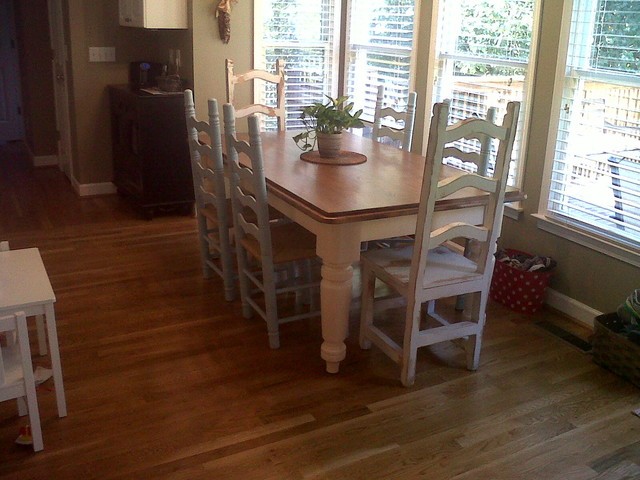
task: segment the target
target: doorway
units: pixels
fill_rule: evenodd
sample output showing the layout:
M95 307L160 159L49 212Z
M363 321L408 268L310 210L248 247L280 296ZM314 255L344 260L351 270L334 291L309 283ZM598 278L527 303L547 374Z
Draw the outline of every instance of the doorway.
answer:
M16 37L15 18L13 6L13 0L0 0L0 146L9 141L20 140L24 139L24 122L21 103L20 75L18 54Z

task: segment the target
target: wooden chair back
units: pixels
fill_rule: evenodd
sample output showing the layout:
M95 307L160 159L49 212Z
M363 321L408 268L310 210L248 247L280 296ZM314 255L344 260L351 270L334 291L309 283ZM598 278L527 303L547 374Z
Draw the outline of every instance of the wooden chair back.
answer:
M377 94L373 128L373 139L380 142L390 142L400 147L404 150L410 150L412 141L415 121L415 114L417 98L416 92L410 92L408 97L406 110L400 111L388 106L384 106L384 86L379 84ZM392 118L396 123L402 123L404 127L398 128L384 124L383 120L388 117Z
M416 234L416 245L412 260L410 287L418 296L425 277L430 274L426 269L428 252L449 240L462 239L474 242L473 255L472 259L477 266L476 273L482 273L488 290L491 276L497 237L500 230L509 165L514 142L520 104L516 102L510 102L501 125L497 125L489 121L476 118L465 119L453 125L448 126L449 106L445 103L434 104L428 143ZM447 145L464 138L475 138L482 139L486 137L496 138L498 144L493 175L489 177L463 171L459 176L440 181L440 174ZM434 219L435 202L465 188L474 188L485 192L487 196L482 223L478 224L457 222L435 228Z
M487 176L491 171L491 159L492 153L491 148L494 139L489 135L478 134L474 139L478 141L478 150L468 149L463 149L458 146L448 146L444 149L443 154L444 163L465 170L474 171L480 175ZM486 120L491 123L495 123L497 116L497 107L491 107L487 109ZM450 99L443 102L450 106ZM469 168L470 165L476 167Z
M225 59L227 103L234 105L236 118L242 118L258 113L266 115L270 117L277 117L278 130L283 131L286 129L285 91L285 64L283 59L276 59L275 70L275 74L265 70L253 69L241 74L235 73L233 60ZM256 86L255 80L274 84L276 95L276 106L271 106L263 104L255 103L243 106L237 105L236 96L236 87L248 82L253 82L254 93Z
M237 243L244 245L250 250L256 250L252 247L257 241L262 258L263 271L273 272L273 261L267 193L259 120L257 115L253 114L248 117L249 141L237 140L235 122L237 115L232 104L224 104L223 111L227 158L230 168L230 183L236 239ZM242 157L247 160L245 164L240 161Z
M208 99L208 122L199 120L196 116L192 90L185 90L184 95L186 121L197 217L198 221L202 261L206 278L210 268L222 277L225 283L225 296L228 300L233 298L233 258L229 233L229 229L232 222L227 205L221 131L217 100ZM213 261L212 250L220 255L220 263Z

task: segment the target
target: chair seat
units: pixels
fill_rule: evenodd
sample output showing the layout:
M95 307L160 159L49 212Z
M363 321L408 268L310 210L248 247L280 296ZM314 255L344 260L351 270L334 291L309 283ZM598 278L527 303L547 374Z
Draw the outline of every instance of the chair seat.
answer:
M215 206L211 204L207 204L204 208L200 209L200 213L210 221L212 226L214 227L218 225L218 215ZM269 216L270 220L282 220L286 219L286 216L276 209L270 206L269 207ZM245 209L243 214L248 221L254 223L257 221L256 214L249 209ZM228 219L232 219L233 217L231 198L225 200L225 205ZM233 225L233 222L229 223Z
M422 287L425 289L481 279L483 274L477 272L478 267L476 263L451 249L441 245L429 251L427 257L427 268L428 274L424 277ZM409 283L411 262L413 254L413 246L399 248L389 248L373 250L363 253L362 260L368 262L381 279L395 283L400 288L407 288Z
M296 223L289 223L282 225L275 225L271 227L271 236L273 259L273 264L279 264L316 257L316 236ZM242 240L242 244L247 251L256 259L260 259L262 255L259 241L253 237L247 236Z

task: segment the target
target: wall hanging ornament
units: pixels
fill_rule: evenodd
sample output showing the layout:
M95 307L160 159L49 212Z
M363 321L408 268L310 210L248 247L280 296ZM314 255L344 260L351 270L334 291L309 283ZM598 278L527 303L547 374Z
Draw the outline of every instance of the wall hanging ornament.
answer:
M231 4L236 2L238 0L220 0L220 1L216 9L216 16L218 20L218 25L220 38L222 39L223 43L228 44L230 39L231 27L230 21L231 19L230 15L231 13Z

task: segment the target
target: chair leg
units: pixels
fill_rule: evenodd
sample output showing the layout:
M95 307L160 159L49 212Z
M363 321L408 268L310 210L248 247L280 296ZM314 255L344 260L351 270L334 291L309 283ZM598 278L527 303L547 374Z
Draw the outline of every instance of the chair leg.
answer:
M203 273L204 278L211 278L212 269L207 265L207 261L210 255L209 248L209 244L206 237L208 228L206 218L198 214L197 219L199 235L200 251L201 257L201 261Z
M250 281L247 277L246 273L248 270L248 260L246 251L238 245L236 252L238 267L238 273L243 317L247 319L253 317L253 309L247 300L250 295Z
M280 347L279 334L279 328L277 306L277 299L275 289L275 282L273 266L265 266L263 262L263 284L265 300L265 309L269 343L270 349L277 349Z
M41 356L45 356L48 352L45 327L44 320L44 315L36 315L35 319L36 321L36 325L37 337L39 353Z
M467 369L474 371L478 369L484 327L486 316L487 295L481 292L477 292L467 296L467 303L469 303L471 319L477 323L477 331L476 335L471 336L465 341L465 346L467 365Z
M225 300L230 301L234 300L236 296L236 291L234 282L233 259L228 229L220 229L219 233L220 243L220 253L221 257L220 261L223 274L223 281L225 292Z
M360 328L359 341L361 349L371 349L371 342L367 337L367 333L373 324L373 313L375 286L375 281L376 277L366 263L362 263L361 272L362 293L361 294L361 307Z
M20 397L15 400L17 400L18 414L20 416L24 416L28 414L28 409L26 399L26 397Z
M405 328L402 353L401 378L401 383L406 387L414 385L415 378L418 343L417 340L420 330L420 323L421 303L414 301L407 305Z

